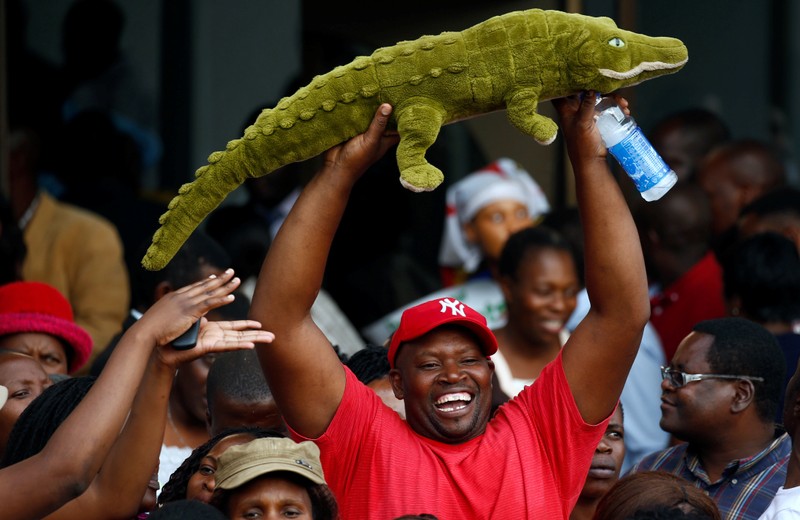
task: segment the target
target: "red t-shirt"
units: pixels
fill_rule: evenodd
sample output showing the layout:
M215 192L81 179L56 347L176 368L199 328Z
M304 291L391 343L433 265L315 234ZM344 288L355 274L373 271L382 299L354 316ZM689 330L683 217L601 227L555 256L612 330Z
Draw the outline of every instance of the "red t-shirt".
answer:
M347 369L345 392L341 403L326 433L315 441L319 447L326 480L337 497L342 520L389 520L407 514L433 513L439 520L504 518L515 519L555 519L568 517L581 491L596 447L606 427L607 420L598 425L588 425L582 420L566 380L560 356L548 365L534 383L498 410L483 435L459 445L444 444L418 435ZM295 440L308 440L294 433Z
M709 252L677 281L657 295L651 298L651 322L661 339L667 362L671 360L681 341L689 334L696 323L704 320L724 317L726 313L723 291L722 270L713 253Z

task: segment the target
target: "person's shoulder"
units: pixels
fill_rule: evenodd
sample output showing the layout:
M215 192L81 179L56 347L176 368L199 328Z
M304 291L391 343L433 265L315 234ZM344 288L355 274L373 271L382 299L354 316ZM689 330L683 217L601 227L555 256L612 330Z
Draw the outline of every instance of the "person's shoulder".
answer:
M84 208L46 196L51 198L49 202L54 208L54 214L61 225L65 226L80 228L93 232L101 232L116 235L118 234L116 227L106 218L96 213ZM48 199L43 197L43 202Z
M658 470L671 471L678 467L686 451L687 446L684 442L650 454L645 456L631 469L629 473L634 473L646 471L654 471Z

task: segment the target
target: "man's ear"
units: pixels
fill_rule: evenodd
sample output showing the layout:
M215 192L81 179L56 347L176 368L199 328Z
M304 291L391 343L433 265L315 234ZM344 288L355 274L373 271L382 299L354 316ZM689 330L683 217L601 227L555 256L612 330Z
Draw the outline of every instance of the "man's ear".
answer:
M745 411L753 403L755 395L755 390L753 382L745 379L737 381L735 385L735 391L731 405L731 411L735 413L740 413Z
M800 392L798 392L793 398L791 405L791 413L796 422L799 417L800 419ZM786 418L784 417L783 421L786 422ZM789 432L791 436L794 432ZM783 410L780 411L783 412Z
M208 406L207 405L205 415L206 419L205 423L206 425L206 429L210 437L211 436L212 428L212 419L210 410Z
M395 368L390 370L389 375L391 387L394 394L397 399L402 400L404 399L404 395L402 381L402 377L398 369Z

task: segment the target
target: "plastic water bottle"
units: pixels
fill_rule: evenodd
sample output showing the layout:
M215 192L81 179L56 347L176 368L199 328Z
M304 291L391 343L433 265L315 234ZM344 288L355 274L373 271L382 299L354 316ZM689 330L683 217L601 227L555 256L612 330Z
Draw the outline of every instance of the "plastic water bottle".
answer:
M595 109L597 126L604 144L632 180L643 198L647 201L654 201L659 199L670 190L677 180L677 175L663 160L643 133L632 117L626 115L612 97L602 97L598 95Z

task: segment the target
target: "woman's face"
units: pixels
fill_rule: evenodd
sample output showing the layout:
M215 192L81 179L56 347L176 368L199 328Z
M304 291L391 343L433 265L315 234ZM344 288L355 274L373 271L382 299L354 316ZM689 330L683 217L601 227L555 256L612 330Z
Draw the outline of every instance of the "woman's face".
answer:
M533 225L534 221L530 215L526 205L514 200L508 199L491 203L483 207L464 228L466 238L469 242L477 245L486 259L495 262L499 259L502 249L510 235L526 227Z
M228 503L227 517L233 520L263 520L302 519L311 520L314 516L310 497L306 489L294 483L279 477L267 475L256 479L232 491Z
M577 295L581 289L574 261L569 252L553 248L543 248L527 251L519 265L515 280L504 277L501 282L508 307L509 322L514 321L516 326L521 327L528 341L538 344L558 341L558 336L577 305Z
M48 374L68 374L68 360L65 348L59 339L51 335L44 333L27 332L7 335L0 338L0 348L28 355L36 360Z
M0 354L0 384L8 388L8 400L0 411L0 455L4 452L11 431L19 416L31 402L53 383L38 362L29 356L13 353Z
M200 465L197 471L191 476L187 485L187 492L186 499L193 500L197 500L205 503L209 503L215 488L215 473L217 469L217 463L220 455L231 446L244 444L255 439L252 435L244 433L240 433L227 436L220 440L208 453L201 461Z

